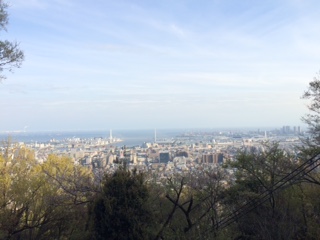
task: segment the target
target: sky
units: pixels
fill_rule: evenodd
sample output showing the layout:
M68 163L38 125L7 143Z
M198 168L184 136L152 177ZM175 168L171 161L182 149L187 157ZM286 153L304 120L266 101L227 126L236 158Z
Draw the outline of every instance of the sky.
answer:
M156 1L142 0L95 0L91 1L77 0L9 0L9 24L6 32L1 32L0 38L18 42L26 57L22 67L11 73L4 73L7 77L0 85L0 131L91 130L117 129L190 128L255 128L303 125L301 118L307 111L307 101L300 98L320 69L320 16L319 12L320 0L267 0L263 1L249 0L160 0Z

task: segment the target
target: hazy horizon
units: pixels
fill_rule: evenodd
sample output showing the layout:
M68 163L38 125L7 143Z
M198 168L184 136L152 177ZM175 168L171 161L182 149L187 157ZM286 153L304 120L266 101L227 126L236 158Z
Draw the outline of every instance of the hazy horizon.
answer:
M173 128L156 128L158 129L152 128L123 128L107 129L109 128L101 129L51 129L47 130L43 129L37 130L10 130L0 131L0 134L21 133L58 133L60 132L71 133L82 132L80 133L89 132L104 132L108 135L111 129L113 133L114 132L131 131L148 131L153 132L156 130L159 134L162 131L177 131L181 132L192 131L221 131L258 131L258 130L262 131L281 130L285 126L289 126L293 131L293 127L300 127L302 131L306 131L308 126L300 124L301 125L292 125L274 126L242 127L206 127L208 128L202 127L193 127L185 128L181 127Z
M60 131L86 129L111 129L238 128L258 128L262 126L304 126L300 118L307 113L306 101L300 98L320 69L319 58L320 53L318 32L320 2L315 0L305 1L293 0L273 1L203 1L197 2L180 0L176 1L96 1L92 4L82 0L10 0L8 32L2 32L2 39L17 40L26 57L21 69L15 69L14 74L6 73L7 78L0 85L0 104L2 115L0 122L0 131Z

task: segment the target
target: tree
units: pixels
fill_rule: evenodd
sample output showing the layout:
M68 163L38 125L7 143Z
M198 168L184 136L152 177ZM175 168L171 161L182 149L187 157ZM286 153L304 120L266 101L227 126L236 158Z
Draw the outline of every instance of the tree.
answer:
M19 68L21 65L24 59L24 53L19 48L19 43L15 42L11 42L7 40L0 40L0 73L1 73L5 70L7 70L12 72L14 68ZM2 0L0 0L0 31L3 30L7 30L6 25L7 27L8 21L8 14L7 12L8 4L6 3ZM5 75L0 75L0 80L5 79Z
M164 193L157 196L158 199L151 202L158 204L157 220L160 227L155 239L196 239L198 238L205 239L204 233L208 232L208 229L213 229L220 216L219 206L223 191L225 189L223 181L225 178L225 170L218 167L216 168L209 168L205 170L200 170L188 173L180 174L175 175L167 179L166 183L162 187ZM213 235L217 238L217 232L214 231Z
M144 174L138 173L135 171L131 172L123 168L119 168L114 174L110 175L106 174L101 193L97 198L92 208L93 232L94 239L150 239L153 222L152 213L148 206L149 192L144 180Z
M315 216L309 217L306 208L316 205L310 203L303 191L307 186L303 178L304 172L298 173L300 162L288 154L283 150L279 148L278 144L272 144L270 145L265 145L264 151L242 152L238 155L235 161L229 163L230 168L236 169L235 177L235 183L228 190L226 200L224 204L226 211L229 207L230 215L230 219L237 224L230 226L236 237L243 239L310 239L306 236L316 235L310 231L309 227L314 225L310 223L318 222ZM296 173L291 175L292 171Z
M50 155L45 163L41 164L36 162L33 152L24 147L8 144L4 153L0 155L0 239L90 239L86 226L87 224L88 203L94 189L92 185L93 180L91 172L87 169L75 164L70 158Z
M314 145L318 145L320 142L320 71L309 84L307 91L305 91L302 97L304 99L309 99L312 101L311 102L308 106L310 113L304 116L302 119L308 126L309 128L309 133L311 134L312 138L312 139L311 143Z

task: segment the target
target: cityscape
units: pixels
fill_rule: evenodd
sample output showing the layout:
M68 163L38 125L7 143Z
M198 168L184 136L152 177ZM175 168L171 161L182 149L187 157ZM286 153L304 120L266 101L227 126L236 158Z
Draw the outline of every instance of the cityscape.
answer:
M227 1L145 0L89 1L75 0L0 0L0 156L0 240L172 240L247 240L320 239L320 127L319 14L320 0Z
M45 162L50 154L69 157L77 164L90 169L94 172L99 171L114 171L125 162L129 169L137 169L143 172L151 172L156 175L160 179L165 179L170 176L180 173L186 173L195 171L202 169L219 167L228 160L233 160L240 151L249 151L253 149L260 151L264 151L264 144L272 144L276 143L290 155L295 156L299 153L299 147L303 146L302 139L306 138L308 134L301 130L300 126L284 126L280 128L272 130L238 130L234 131L202 130L198 130L182 131L174 137L162 139L157 137L157 130L154 130L154 135L152 141L148 142L142 142L134 146L129 146L123 145L123 139L113 136L111 129L108 137L81 138L75 137L58 140L54 139L44 142L28 142L30 143L19 142L13 143L13 146L23 146L34 151L36 160L40 163ZM2 152L6 149L2 146Z

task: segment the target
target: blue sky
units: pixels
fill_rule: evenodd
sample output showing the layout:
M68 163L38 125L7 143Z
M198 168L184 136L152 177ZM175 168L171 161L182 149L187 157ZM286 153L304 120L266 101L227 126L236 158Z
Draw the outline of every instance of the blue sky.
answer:
M7 32L1 32L1 39L17 40L24 51L26 59L21 68L7 74L7 79L0 84L0 105L2 112L0 131L22 130L27 126L29 131L50 130L84 130L162 128L275 127L285 125L302 125L300 118L307 112L306 101L300 98L309 83L320 69L319 1L298 0L232 1L219 0L201 1L181 0L137 1L75 0L11 0L9 9L10 21Z

